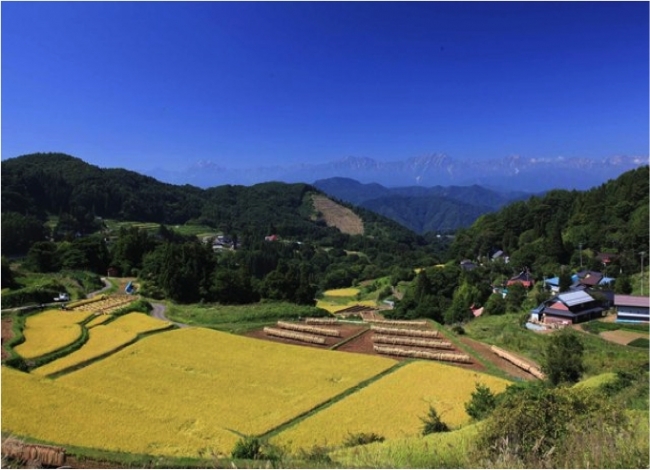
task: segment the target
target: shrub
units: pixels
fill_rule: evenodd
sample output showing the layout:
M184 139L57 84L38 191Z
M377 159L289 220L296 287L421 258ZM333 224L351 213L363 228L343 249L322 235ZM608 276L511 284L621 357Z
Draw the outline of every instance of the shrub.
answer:
M253 437L246 437L237 441L231 455L233 458L257 460L263 458L262 447L262 442L259 438Z
M382 442L386 439L384 437L375 433L365 433L362 432L358 433L349 434L345 440L343 445L346 447L351 447L368 444L375 442Z
M542 370L547 376L550 382L554 385L558 385L562 383L574 384L578 382L585 369L583 361L583 355L584 347L578 335L568 329L565 329L551 337L547 347Z
M458 324L451 326L451 330L455 333L459 335L464 335L465 333L465 331L462 325Z
M468 415L475 420L481 420L489 416L496 407L496 397L487 386L477 383L476 385L476 389L471 395L471 399L465 405L465 409Z
M619 430L626 429L627 419L623 410L601 394L592 390L564 388L550 388L542 382L511 385L502 396L497 407L482 427L475 447L481 466L490 467L502 465L519 467L556 468L566 468L561 460L554 460L558 455L572 452L571 448L567 446L568 438L574 435L588 435L593 429L602 429L604 433L615 434ZM586 443L580 450L586 449Z
M430 405L428 413L426 417L420 418L424 424L422 431L422 436L434 433L446 432L450 431L448 425L442 421L438 413L433 406Z
M241 459L260 460L279 461L282 457L282 452L280 448L272 445L260 438L248 436L241 439L237 442L231 454L232 458Z

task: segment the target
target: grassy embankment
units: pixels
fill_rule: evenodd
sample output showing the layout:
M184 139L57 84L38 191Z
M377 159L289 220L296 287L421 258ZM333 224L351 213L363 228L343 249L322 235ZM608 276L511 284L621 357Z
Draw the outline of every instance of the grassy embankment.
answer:
M465 325L465 333L471 338L512 351L537 362L542 360L544 351L552 333L540 334L526 329L519 324L521 314L507 314L505 315L480 317ZM648 362L648 353L637 348L615 344L607 341L595 335L580 333L580 338L584 346L584 360L586 368L586 377L616 370L622 370Z

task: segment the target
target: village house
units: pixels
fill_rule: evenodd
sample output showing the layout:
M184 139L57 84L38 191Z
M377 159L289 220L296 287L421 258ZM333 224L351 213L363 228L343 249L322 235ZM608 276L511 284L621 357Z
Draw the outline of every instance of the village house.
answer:
M527 288L533 287L534 280L530 272L526 269L516 276L511 278L507 281L506 286L511 286L516 284L520 284Z
M596 299L588 293L583 291L571 291L560 294L545 302L531 311L531 320L548 324L561 325L565 325L584 322L590 320L602 317L605 309L602 302Z
M646 296L618 295L618 294L614 296L614 304L617 314L616 322L650 322L650 298Z

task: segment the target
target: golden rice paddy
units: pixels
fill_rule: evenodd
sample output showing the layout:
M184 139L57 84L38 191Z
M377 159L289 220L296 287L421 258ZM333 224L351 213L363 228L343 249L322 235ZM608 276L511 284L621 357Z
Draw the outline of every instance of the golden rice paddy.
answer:
M82 332L80 323L89 317L90 313L85 311L77 312L58 310L49 310L38 314L30 316L26 319L24 332L25 340L22 344L18 345L14 348L17 353L26 359L33 359L55 351L72 343L80 337Z
M324 309L331 313L333 313L343 309L357 305L361 305L371 307L376 307L376 302L372 300L354 301L350 301L345 303L328 301L327 299L319 299L317 302L316 307Z
M390 374L284 431L274 438L274 442L295 450L311 448L315 446L336 446L342 444L349 434L360 433L376 433L390 439L419 435L422 428L421 418L426 416L430 405L434 407L443 421L451 427L456 428L468 423L470 419L464 407L478 383L488 386L494 393L503 391L510 382L499 378L452 366L431 362L413 362Z
M84 325L88 328L91 328L98 325L102 324L109 320L112 320L113 317L110 315L97 315L96 317Z
M52 381L3 369L2 430L55 443L156 455L194 456L211 451L229 453L240 436L234 432L250 435L262 434L394 365L395 361L379 357L307 348L257 340L199 328L190 328L159 333L143 339L102 360ZM106 328L109 324L93 327L89 333Z
M323 294L324 296L341 297L349 297L356 296L360 292L358 288L343 288L339 289L326 290Z
M133 313L120 317L107 325L98 325L90 329L88 341L80 349L52 362L33 370L32 373L45 376L57 373L67 369L87 362L119 348L135 340L138 334L168 328L170 323L156 319L140 313Z

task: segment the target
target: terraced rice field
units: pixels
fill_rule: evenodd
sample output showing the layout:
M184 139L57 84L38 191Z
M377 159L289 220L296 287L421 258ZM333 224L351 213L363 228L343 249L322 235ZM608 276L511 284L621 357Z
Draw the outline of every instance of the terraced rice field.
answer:
M171 323L159 320L140 313L132 313L118 318L109 324L96 326L89 330L89 339L80 349L52 362L33 370L33 374L44 376L55 374L88 362L120 348L136 340L139 334L169 328Z
M316 307L324 309L331 313L333 313L344 309L350 307L357 305L361 305L371 307L376 307L376 302L371 300L364 300L360 301L352 300L347 302L343 302L330 300L326 298L317 300Z
M340 289L335 289L324 291L323 295L327 297L349 297L356 296L360 291L356 288L342 288Z
M71 344L81 337L82 331L80 324L92 314L87 311L74 312L58 310L49 310L27 317L24 331L25 341L13 349L25 359L33 359L55 351Z
M186 328L149 336L106 358L54 380L47 380L3 368L2 430L63 445L75 445L127 452L179 456L197 456L203 452L229 453L241 433L249 435L263 434L389 368L397 362L390 359L286 345L242 337L200 328ZM90 333L111 324L90 329Z
M87 323L84 325L88 328L91 328L104 323L114 318L110 315L96 315L95 318L91 320Z
M434 407L449 426L456 428L468 423L470 418L465 412L464 403L468 401L478 382L487 386L495 393L503 391L510 382L488 375L439 363L418 361L407 365L289 428L274 437L273 441L294 450L310 449L314 446L340 446L350 433L376 433L390 439L419 435L422 425L420 418L426 416L430 404Z

